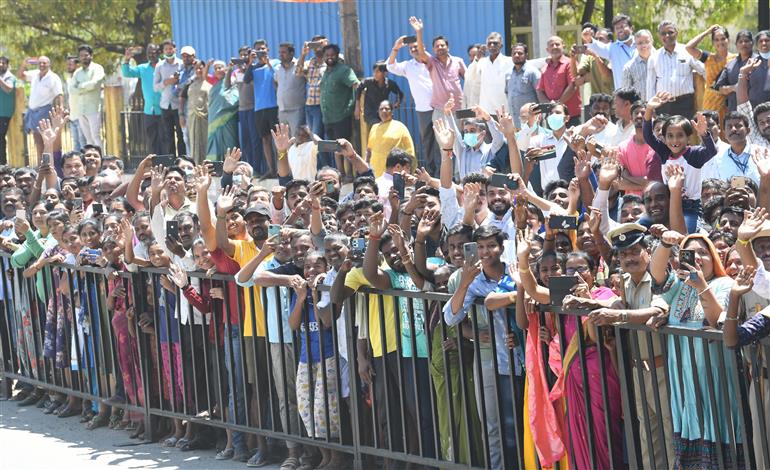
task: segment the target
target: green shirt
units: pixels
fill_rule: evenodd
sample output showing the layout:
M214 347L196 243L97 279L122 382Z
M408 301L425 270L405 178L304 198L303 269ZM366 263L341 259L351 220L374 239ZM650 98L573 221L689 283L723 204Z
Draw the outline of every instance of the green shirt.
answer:
M327 67L326 71L322 77L320 85L320 103L323 123L328 124L335 123L341 121L352 114L355 102L354 92L359 82L352 68L345 64L339 63L331 68Z
M412 336L412 322L414 322L415 340L417 352L417 358L428 358L428 352L427 336L425 333L425 327L426 321L423 301L419 299L411 299L404 297L397 297L398 303L398 307L401 316L400 320L401 344L403 357L413 357ZM392 290L419 291L407 273L400 273L388 268L385 272L390 277ZM413 316L413 320L410 316L410 309L409 305L410 299L412 304L411 308Z
M15 84L16 80L13 74L6 72L0 79L7 85L12 87L12 90L8 92L0 89L0 117L9 118L13 116L15 109Z

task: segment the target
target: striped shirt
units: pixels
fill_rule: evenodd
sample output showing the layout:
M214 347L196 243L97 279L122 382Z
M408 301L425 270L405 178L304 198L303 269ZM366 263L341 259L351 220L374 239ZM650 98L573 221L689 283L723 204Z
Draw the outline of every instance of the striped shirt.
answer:
M305 66L303 72L307 82L307 91L305 105L320 105L320 85L322 77L327 67L324 61L319 61L312 59L305 62Z
M647 75L647 96L652 97L658 92L669 92L675 97L694 93L693 71L705 77L705 68L703 63L693 58L687 53L684 45L677 43L672 53L663 48L659 49L652 53L648 60Z
M760 134L753 118L753 108L750 101L745 102L745 103L737 105L737 112L747 117L750 124L750 132L747 138L748 143L753 146L768 148L770 148L770 141Z
M622 73L622 88L632 88L638 92L642 101L648 101L646 84L647 80L647 74L648 60L637 55L624 65Z

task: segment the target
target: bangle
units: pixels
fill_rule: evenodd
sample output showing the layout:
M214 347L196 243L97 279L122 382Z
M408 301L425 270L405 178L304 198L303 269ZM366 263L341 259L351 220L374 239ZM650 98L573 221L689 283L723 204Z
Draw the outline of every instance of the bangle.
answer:
M664 241L663 242L662 238L660 244L665 248L669 249L673 247L673 244L668 243Z
M738 239L737 241L740 245L744 246L748 246L751 242L751 240L744 240Z
M726 317L724 320L725 322L730 321L738 321L738 318L736 317Z
M526 273L530 272L530 269L528 267L523 269L520 266L518 269L519 274L520 273Z
M285 151L280 151L282 152L278 152L278 158L279 160L283 159L287 156L287 152Z
M449 152L453 152L453 148L445 149L447 148L442 148L443 151Z
M712 287L708 286L705 288L700 292L698 294L699 297L703 295L706 291L710 290L711 288Z
M368 238L370 242L371 241L377 241L381 240L381 237L373 235L370 234Z
M218 220L222 220L226 219L226 216L216 215L216 217Z

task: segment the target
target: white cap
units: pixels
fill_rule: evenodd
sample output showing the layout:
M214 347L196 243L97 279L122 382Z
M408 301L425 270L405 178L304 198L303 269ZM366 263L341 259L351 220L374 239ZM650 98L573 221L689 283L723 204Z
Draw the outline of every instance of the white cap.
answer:
M195 50L193 47L189 46L185 46L181 48L180 54L186 54L191 56L195 56Z

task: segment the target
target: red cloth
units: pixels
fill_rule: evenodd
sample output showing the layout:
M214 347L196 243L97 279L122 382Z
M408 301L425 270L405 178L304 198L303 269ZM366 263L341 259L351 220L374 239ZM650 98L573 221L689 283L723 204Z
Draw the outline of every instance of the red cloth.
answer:
M628 170L630 176L637 177L646 177L651 180L658 181L662 181L661 162L651 147L645 143L637 144L632 137L619 145L619 160L622 166ZM642 191L627 191L627 193L632 194L642 195Z
M542 75L538 85L538 90L543 91L549 100L558 101L568 86L575 80L570 67L570 61L567 57L562 55L558 63L554 63L550 58L546 59L546 66L541 70ZM578 89L566 103L567 110L570 117L579 117L581 114L581 102L579 90Z

